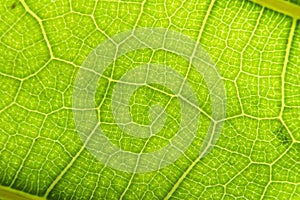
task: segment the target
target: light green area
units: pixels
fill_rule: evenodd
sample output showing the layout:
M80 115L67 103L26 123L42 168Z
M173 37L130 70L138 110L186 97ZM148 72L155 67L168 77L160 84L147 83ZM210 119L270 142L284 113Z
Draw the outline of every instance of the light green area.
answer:
M154 0L134 1L30 0L26 1L4 0L0 6L0 199L86 199L235 199L300 199L300 37L299 6L285 7L285 11L266 0L262 5L247 1L238 0L230 1L184 1L174 0L158 1ZM156 172L140 174L131 174L110 169L97 160L83 147L75 128L72 111L72 96L73 86L79 67L91 50L104 40L120 32L134 29L140 27L158 27L169 28L189 36L200 43L212 58L224 80L227 98L226 122L217 144L207 156L199 160L198 153L210 122L207 116L200 114L200 125L197 136L184 155L173 164ZM146 63L166 64L186 77L196 92L200 108L211 115L211 105L208 89L202 77L193 70L187 75L188 63L179 56L162 50L145 49L126 54L117 60L112 74L112 65L105 72L105 76L117 80L130 69ZM122 132L114 122L110 101L114 84L108 85L108 79L103 77L99 82L95 105L99 105L101 126L112 143L130 151L140 151L145 141L141 138L137 139ZM132 117L135 121L142 124L149 124L149 107L159 101L164 107L169 100L168 96L154 89L169 90L161 86L155 84L152 88L142 87L134 93L130 101ZM163 147L178 128L178 103L175 98L167 108L168 115L166 127L150 142L145 151L151 151Z
M17 190L12 189L12 188L0 186L0 192L1 200L13 200L11 199L20 200L44 200L45 198L40 197L31 195L27 193Z

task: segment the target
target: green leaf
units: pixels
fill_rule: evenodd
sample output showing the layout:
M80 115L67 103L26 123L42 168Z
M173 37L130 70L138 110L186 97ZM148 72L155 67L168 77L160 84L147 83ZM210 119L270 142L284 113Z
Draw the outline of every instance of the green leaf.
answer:
M262 0L246 1L241 0L225 1L134 0L130 1L32 0L4 0L0 5L0 199L300 199L300 17L299 1ZM130 157L115 156L101 139L104 135L112 146L130 153ZM117 84L136 83L146 73L151 81L130 89L124 89ZM148 155L169 145L169 149L148 159L133 155ZM188 96L180 99L176 92L179 87L171 88L179 82L183 86L180 94ZM91 127L103 131L101 137L91 135ZM116 56L100 73L98 67L112 57ZM126 128L128 116L134 125L132 130ZM191 135L177 136L185 128ZM123 96L128 96L127 102L122 100ZM122 106L124 102L128 104L125 110ZM180 112L183 107L189 111ZM168 71L160 71L168 67Z

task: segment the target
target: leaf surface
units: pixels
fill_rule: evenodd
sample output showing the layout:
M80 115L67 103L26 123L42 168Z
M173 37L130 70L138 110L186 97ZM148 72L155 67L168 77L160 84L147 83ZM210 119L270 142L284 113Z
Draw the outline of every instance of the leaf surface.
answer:
M0 7L0 199L300 199L300 25L299 16L300 10L298 1L244 1L240 0L228 1L179 1L175 0L157 1L129 1L31 0L23 1L5 0ZM179 32L197 41L210 56L222 78L226 92L226 117L220 137L210 153L202 158L198 156L210 123L210 117L213 111L209 89L203 77L192 68L188 70L189 62L178 55L159 49L146 48L127 53L119 58L106 69L98 83L95 99L99 121L103 130L112 143L127 151L148 153L166 146L179 128L180 115L180 105L177 100L170 97L172 91L158 84L140 88L134 92L129 101L132 119L138 124L147 125L152 120L150 107L158 103L167 110L166 124L157 135L148 140L144 138L136 138L122 131L115 122L111 100L115 85L124 73L142 64L155 63L170 66L188 80L195 93L199 103L200 111L199 125L196 136L191 145L176 162L156 171L144 173L133 173L116 170L103 164L84 146L76 128L72 107L73 93L77 75L89 53L101 43L119 33L130 30L134 30L142 27L165 28Z

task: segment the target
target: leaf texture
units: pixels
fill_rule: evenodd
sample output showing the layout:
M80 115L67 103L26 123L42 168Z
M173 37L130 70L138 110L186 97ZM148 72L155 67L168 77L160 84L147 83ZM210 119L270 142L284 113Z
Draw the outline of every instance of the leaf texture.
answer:
M0 199L206 199L300 199L300 39L299 2L295 1L290 2L296 12L285 13L267 4L242 0L226 1L190 1L168 0L163 1L145 0L118 1L44 0L39 1L31 0L4 0L0 7ZM188 80L196 94L201 110L198 130L195 138L189 147L177 161L157 171L142 173L133 173L116 170L103 164L85 148L77 131L72 109L72 96L77 75L89 53L102 42L121 32L144 27L170 29L183 34L198 42L211 58L222 78L226 92L226 117L220 137L210 153L203 158L199 158L199 152L209 126L212 113L210 92L203 77L193 69L188 70L189 63L181 57L163 49L142 49L130 52L122 56L106 69L98 83L95 102L101 127L113 144L131 152L150 152L163 147L172 139L178 129L181 116L179 102L166 94L173 93L168 88L155 84L150 87L141 87L134 92L129 102L133 120L138 124L147 125L152 120L148 109L159 102L167 111L166 123L159 133L145 145L146 139L133 137L120 130L114 119L111 100L115 84L112 80L119 80L124 73L142 64L155 63L170 66Z

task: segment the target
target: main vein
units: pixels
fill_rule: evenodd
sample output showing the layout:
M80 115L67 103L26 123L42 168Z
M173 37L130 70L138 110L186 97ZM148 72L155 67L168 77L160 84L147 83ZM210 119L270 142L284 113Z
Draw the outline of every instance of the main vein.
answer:
M281 0L250 0L253 2L258 4L262 6L278 12L292 17L296 19L300 19L300 6L290 2Z

